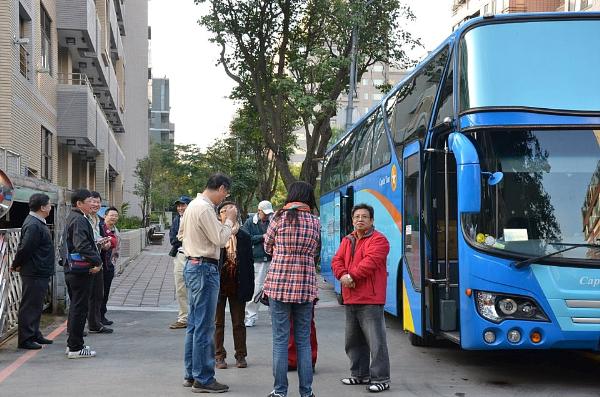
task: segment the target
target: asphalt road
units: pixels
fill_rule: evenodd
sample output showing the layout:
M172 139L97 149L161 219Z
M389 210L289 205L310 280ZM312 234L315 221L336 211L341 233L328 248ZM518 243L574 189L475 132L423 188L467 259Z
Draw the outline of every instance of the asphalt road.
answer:
M31 357L16 348L14 340L0 347L0 397L30 396L38 394L46 396L190 396L190 390L182 387L182 358L184 330L169 330L168 325L173 319L173 312L120 310L111 312L111 317L115 322L115 333L108 335L90 335L85 341L98 351L98 357L91 359L67 360L64 356L66 341L64 332L56 337L56 341ZM410 345L397 320L388 317L388 343L391 356L392 388L383 396L570 396L600 396L600 363L598 355L567 351L477 352L462 351L450 343L436 348L417 348ZM341 396L348 397L373 395L360 386L344 386L338 380L347 375L348 362L344 352L344 310L330 299L325 299L323 307L318 308L316 316L319 345L319 354L313 386L316 396ZM230 386L229 396L265 396L272 390L271 351L271 334L268 313L263 313L256 326L248 330L248 368L217 370L217 379ZM289 396L298 396L297 372L290 372ZM229 352L233 352L231 332L226 331L226 346ZM62 319L55 319L48 332L62 323Z

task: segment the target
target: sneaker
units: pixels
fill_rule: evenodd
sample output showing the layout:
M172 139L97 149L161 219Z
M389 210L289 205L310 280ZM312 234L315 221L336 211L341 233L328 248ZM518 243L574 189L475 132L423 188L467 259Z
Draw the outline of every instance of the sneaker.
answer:
M246 359L243 357L236 359L236 367L239 368L247 368L248 365Z
M37 350L42 348L42 345L37 343L37 342L30 340L28 340L18 345L18 348L23 349L33 350Z
M171 329L178 329L187 328L187 323L179 321L177 321L168 326Z
M110 334L114 332L114 330L110 328L103 326L100 329L96 330L89 330L90 333L106 334Z
M274 391L273 391L266 397L287 397L284 394L278 393Z
M84 348L78 351L73 352L69 351L67 354L67 358L70 359L86 358L90 358L96 356L96 352L92 350L91 350L89 346L85 346Z
M69 355L68 354L70 351L68 346L67 346L65 351L65 355ZM90 349L90 346L86 345L85 344L84 348L89 349Z
M343 378L339 381L345 385L358 385L369 384L371 380L367 377L356 377L352 376L347 378Z
M230 389L227 385L221 384L215 380L212 384L204 385L196 381L195 380L193 384L191 390L195 393L221 393L226 392Z
M389 390L390 386L389 383L385 382L380 382L382 383L373 383L366 387L366 390L370 392L376 393L381 392L387 390Z
M244 323L245 327L253 327L255 324L255 320L253 319L248 319L247 321L246 319Z
M227 362L226 364L225 359L221 358L217 358L216 361L215 367L218 369L227 369L228 367Z
M194 382L194 379L192 378L190 379L184 379L183 386L184 387L192 387Z
M102 318L101 321L102 324L108 326L113 324L114 322L106 318Z

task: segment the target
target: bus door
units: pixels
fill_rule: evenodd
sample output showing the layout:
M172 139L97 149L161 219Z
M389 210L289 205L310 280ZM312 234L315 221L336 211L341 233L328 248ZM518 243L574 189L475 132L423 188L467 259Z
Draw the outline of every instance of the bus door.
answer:
M349 186L348 188L336 191L334 198L334 204L335 208L334 213L334 225L333 238L337 247L342 239L353 230L351 215L351 209L354 204L354 190L352 186ZM339 303L342 304L341 287L340 281L334 278L334 287Z
M403 305L403 321L404 329L419 337L424 337L425 331L424 327L423 292L423 236L421 222L421 160L422 156L419 140L405 146L403 154L403 217L404 235L402 251L402 269L403 279L402 283Z

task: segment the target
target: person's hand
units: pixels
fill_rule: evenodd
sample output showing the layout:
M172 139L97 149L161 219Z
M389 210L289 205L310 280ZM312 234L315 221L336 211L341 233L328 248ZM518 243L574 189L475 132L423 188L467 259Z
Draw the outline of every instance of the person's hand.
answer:
M95 274L99 272L101 270L101 266L97 266L90 268L90 271L88 271L92 274Z
M228 206L226 214L227 218L233 222L237 219L238 213L237 209L236 207L232 205L233 206Z
M346 274L340 278L341 285L347 288L353 288L355 287L355 283L354 281L349 274Z
M111 243L109 238L101 244L101 249L106 251L110 249L112 244Z

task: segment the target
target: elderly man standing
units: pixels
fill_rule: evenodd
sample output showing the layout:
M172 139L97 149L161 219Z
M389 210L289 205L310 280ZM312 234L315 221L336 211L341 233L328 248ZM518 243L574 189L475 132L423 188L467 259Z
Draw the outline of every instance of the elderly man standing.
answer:
M214 341L216 308L220 286L220 277L218 267L221 248L225 247L232 233L232 229L238 213L235 206L229 206L225 214L226 220L222 223L218 220L215 207L229 196L231 180L223 174L214 174L208 179L205 190L190 202L183 216L177 237L183 242L183 249L187 259L184 268L184 278L188 294L189 308L184 351L185 374L183 386L192 388L193 392L219 393L228 391L229 387L216 381L215 376L215 346Z
M168 327L171 329L187 328L188 308L187 289L186 288L183 273L185 262L185 254L184 254L181 241L177 237L180 225L180 221L188 205L191 201L189 197L184 195L180 197L175 202L177 214L173 219L169 233L171 248L169 255L174 258L173 262L174 266L174 276L176 296L179 306L179 310L177 320Z
M365 384L368 392L379 392L390 389L390 365L386 337L384 313L387 279L386 261L389 250L389 244L385 236L374 229L374 208L365 204L357 204L351 210L354 232L344 237L337 252L332 260L332 267L335 277L341 281L346 314L345 339L345 349L351 363L351 376L340 380L344 385L358 385Z
M267 200L259 202L257 213L246 221L242 227L251 237L255 274L254 290L255 294L262 290L265 278L271 262L271 256L266 254L264 250L264 236L267 230L274 211L271 203ZM251 300L246 306L244 323L246 327L253 327L258 319L259 303Z
M52 340L44 338L39 329L40 320L43 308L43 302L47 292L50 278L54 273L55 262L54 249L50 232L46 224L46 220L51 210L51 206L48 195L37 193L31 196L29 200L29 207L30 211L22 226L20 239L16 254L13 261L12 270L20 272L22 284L22 295L18 315L18 347L24 349L40 349L42 344L53 344Z

